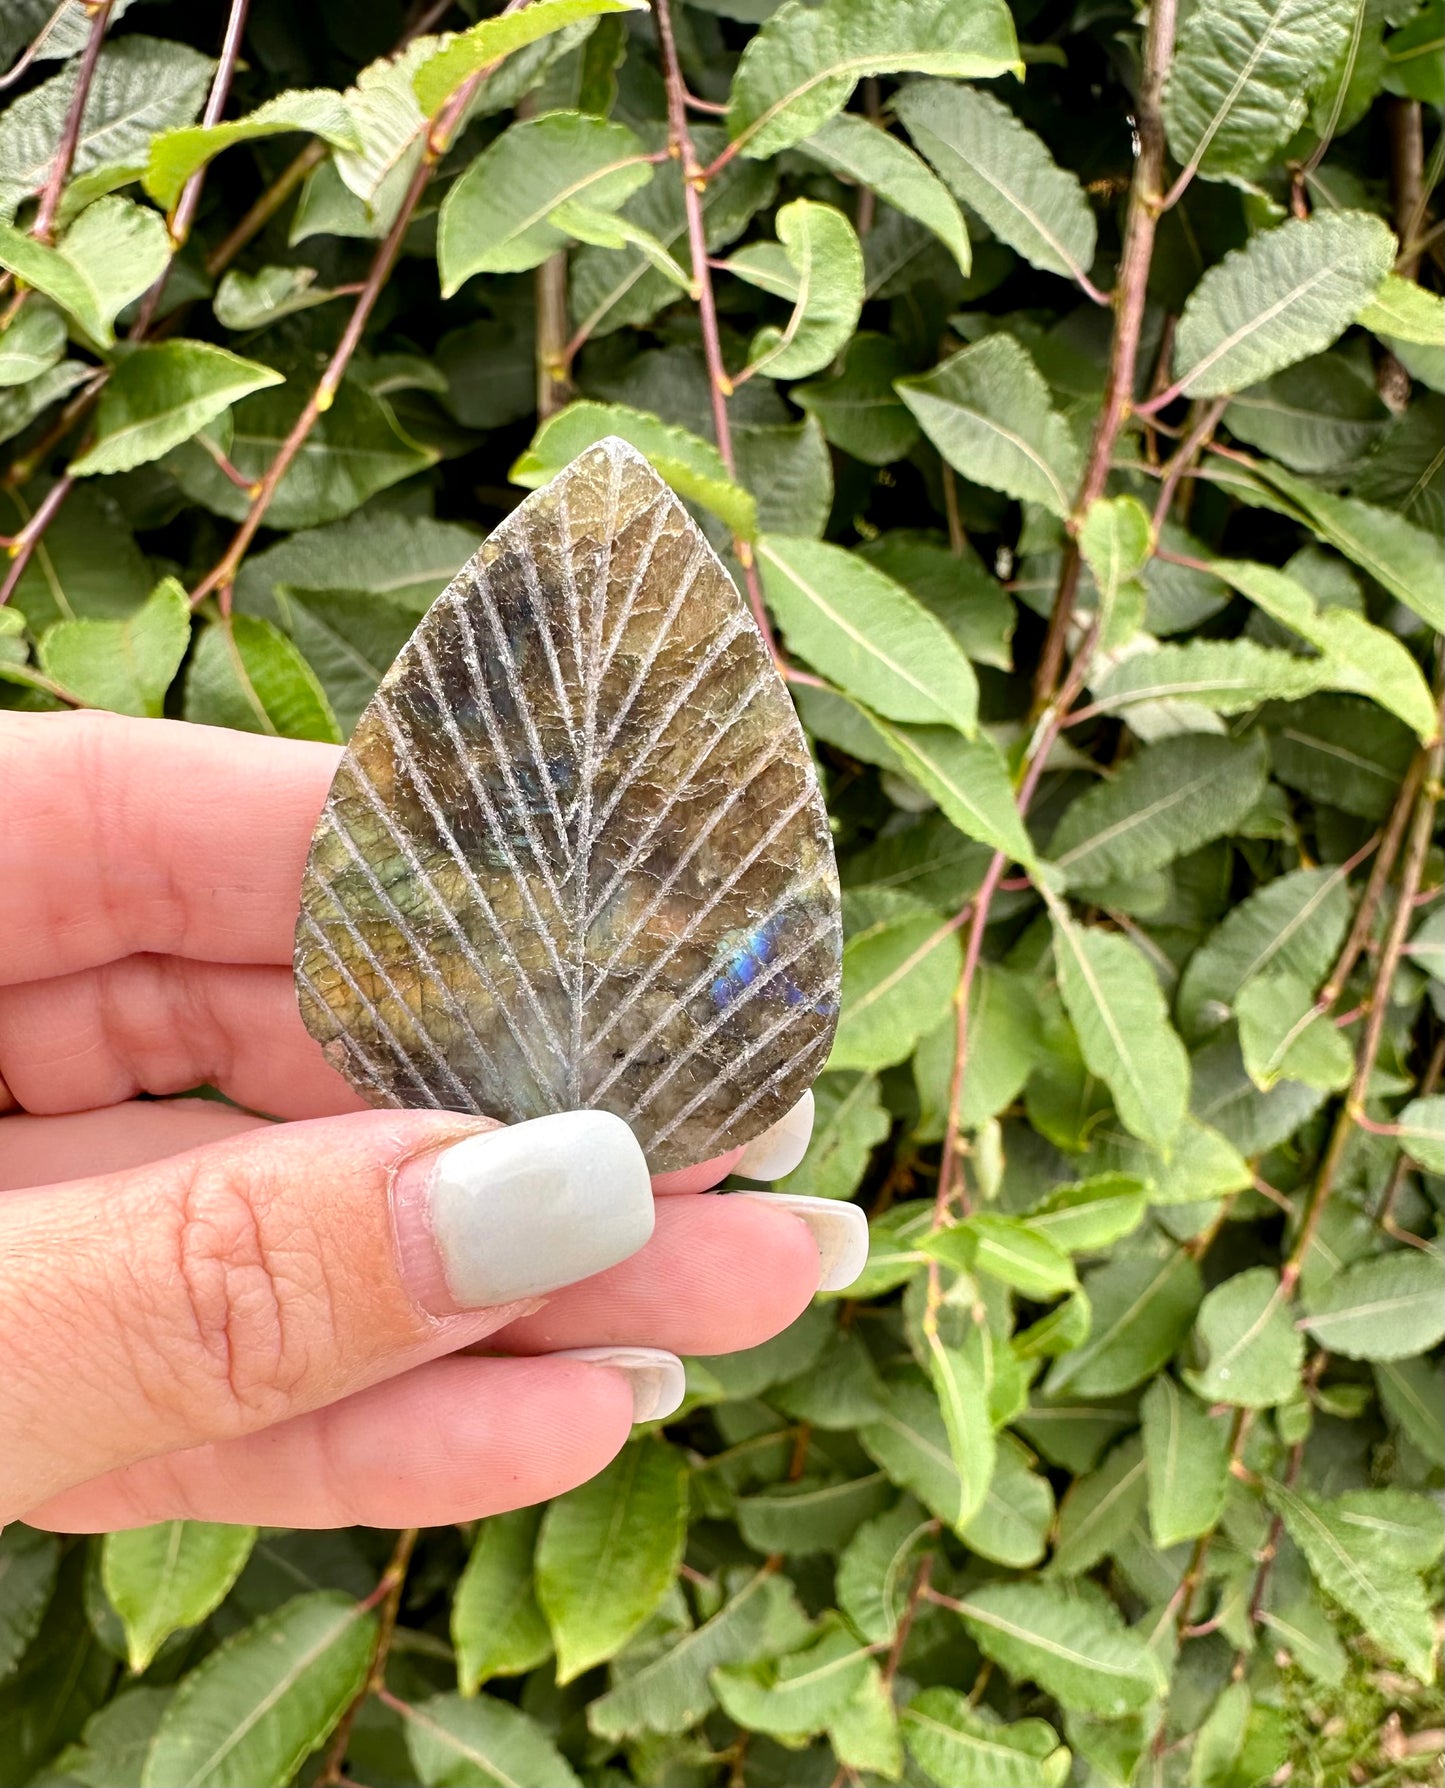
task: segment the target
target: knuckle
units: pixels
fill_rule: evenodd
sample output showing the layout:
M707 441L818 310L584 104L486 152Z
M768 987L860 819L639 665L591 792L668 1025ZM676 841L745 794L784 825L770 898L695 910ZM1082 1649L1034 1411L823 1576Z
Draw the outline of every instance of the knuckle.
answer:
M173 1267L174 1307L167 1322L166 1373L158 1395L179 1395L189 1428L207 1438L222 1438L268 1424L292 1413L294 1396L306 1371L318 1325L331 1326L330 1300L309 1239L261 1176L243 1176L235 1162L208 1162L201 1154L189 1168L171 1203L168 1243Z

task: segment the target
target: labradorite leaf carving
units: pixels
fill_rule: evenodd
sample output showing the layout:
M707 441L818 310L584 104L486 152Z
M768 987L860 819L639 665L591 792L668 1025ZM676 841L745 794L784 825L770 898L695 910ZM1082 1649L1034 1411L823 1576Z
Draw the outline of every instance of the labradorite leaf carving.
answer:
M686 510L635 449L614 438L589 449L499 526L428 611L359 720L320 817L306 868L295 955L301 1015L331 1061L372 1104L456 1108L514 1121L581 1106L609 1109L630 1122L655 1172L698 1162L757 1135L793 1104L824 1064L836 1023L841 947L838 886L829 827L800 726L746 604Z

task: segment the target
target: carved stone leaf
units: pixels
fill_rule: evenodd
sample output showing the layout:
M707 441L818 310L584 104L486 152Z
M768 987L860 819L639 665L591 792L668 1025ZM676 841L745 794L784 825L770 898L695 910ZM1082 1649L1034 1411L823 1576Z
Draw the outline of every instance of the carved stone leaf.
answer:
M838 887L828 823L799 723L745 603L686 511L637 451L612 437L585 452L493 533L429 610L362 715L339 767L309 853L297 933L296 972L302 1017L332 1062L371 1103L478 1111L512 1122L575 1107L602 1107L626 1119L658 1173L703 1160L756 1136L792 1105L823 1065L836 1024L841 948Z

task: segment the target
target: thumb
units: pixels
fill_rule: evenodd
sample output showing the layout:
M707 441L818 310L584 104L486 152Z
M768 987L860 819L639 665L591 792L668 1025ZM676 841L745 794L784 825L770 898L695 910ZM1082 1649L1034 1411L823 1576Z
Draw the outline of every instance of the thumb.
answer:
M0 1198L0 1428L8 1442L0 1469L0 1523L74 1483L147 1456L244 1434L325 1404L485 1336L540 1295L614 1265L644 1245L654 1227L652 1194L644 1155L622 1120L598 1111L569 1112L502 1129L450 1114L387 1110L256 1130L141 1168Z

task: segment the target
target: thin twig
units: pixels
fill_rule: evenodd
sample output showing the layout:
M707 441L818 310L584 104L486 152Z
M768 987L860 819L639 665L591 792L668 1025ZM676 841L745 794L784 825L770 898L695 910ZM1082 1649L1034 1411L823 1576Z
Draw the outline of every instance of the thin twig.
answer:
M226 269L241 251L275 214L312 170L324 160L329 151L329 144L317 137L305 146L266 190L252 204L233 228L207 256L204 263L206 272L213 278Z
M112 0L100 0L92 9L90 31L78 68L76 83L55 155L39 203L31 234L44 244L52 242L54 222L78 146L85 111L112 10Z
M1181 481L1213 433L1230 401L1228 397L1221 397L1205 405L1183 440L1164 467L1162 480L1152 519L1152 534L1155 541L1159 539Z
M1394 270L1403 278L1414 280L1419 272L1419 251L1411 252L1406 246L1414 232L1410 224L1425 197L1422 110L1421 101L1392 95L1386 99L1386 116L1390 153L1391 192L1397 232L1403 250Z
M0 588L0 608L7 603L20 581L35 547L69 495L75 480L67 473L57 480L18 535L11 548L12 562Z
M377 1635L366 1680L361 1689L346 1709L333 1734L317 1784L317 1788L334 1788L341 1783L353 1727L361 1707L369 1694L384 1694L386 1664L394 1637L408 1570L420 1533L417 1527L399 1531L392 1555L369 1602L379 1607Z
M702 199L712 170L703 171L698 161L686 114L686 89L678 56L669 0L655 0L654 9L667 96L670 148L681 166L693 285L696 292L706 366L715 439L729 477L736 481L737 473L726 402L734 388L724 366L706 238ZM772 660L782 669L784 664L769 621L750 542L734 537L734 551L742 568L752 613Z
M13 65L0 78L0 91L4 91L19 81L33 63L53 31L62 14L67 10L69 0L59 0L46 23L35 37L26 47Z
M1089 506L1105 489L1117 438L1132 405L1165 161L1165 137L1160 107L1164 83L1173 54L1177 0L1152 0L1146 29L1135 126L1140 146L1130 187L1122 252L1113 300L1115 319L1104 398L1071 520L1071 537L1065 549L1054 605L1034 684L1034 711L1043 711L1053 696L1064 660L1080 570L1079 553L1073 535Z

